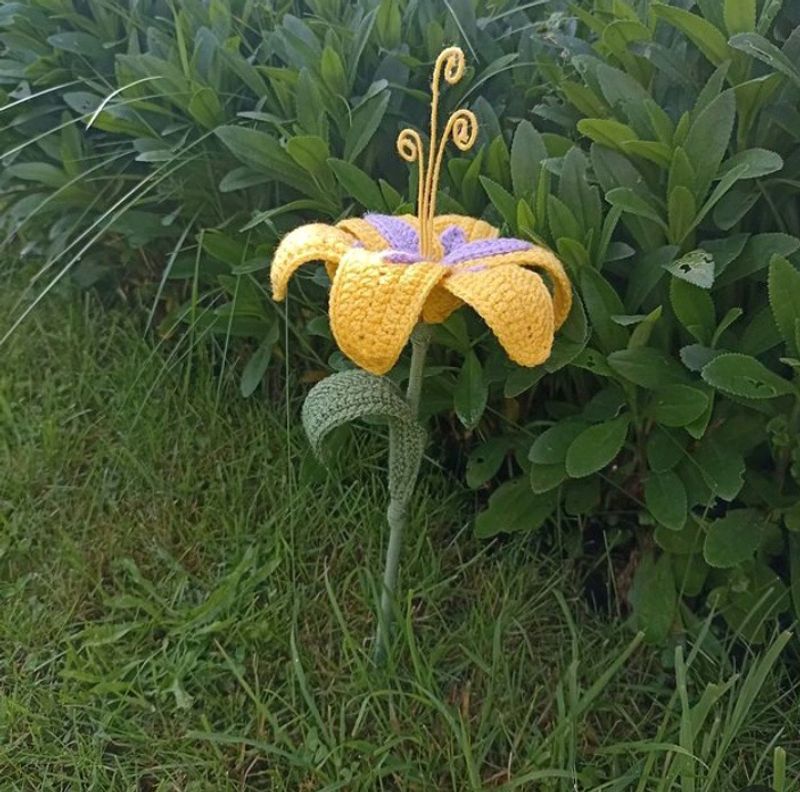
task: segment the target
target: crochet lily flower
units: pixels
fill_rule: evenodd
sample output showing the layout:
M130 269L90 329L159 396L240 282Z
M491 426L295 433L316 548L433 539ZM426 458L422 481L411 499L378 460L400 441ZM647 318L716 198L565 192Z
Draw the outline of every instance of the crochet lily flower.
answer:
M392 368L418 322L440 323L465 302L484 318L512 360L526 367L543 363L550 354L555 330L564 322L571 307L572 290L562 265L552 252L523 240L498 237L498 230L481 219L458 215L436 215L436 192L446 144L450 138L461 151L471 148L477 137L477 121L471 110L459 109L448 118L440 140L437 136L439 85L442 76L450 85L461 80L466 60L460 48L452 47L441 52L433 72L429 147L426 160L422 139L417 131L404 128L397 140L398 154L407 161L419 163L417 217L374 214L344 220L333 226L315 223L297 228L284 237L275 254L271 271L272 292L277 301L285 298L288 279L304 263L323 261L332 280L329 310L332 332L342 352L364 369L379 376Z
M559 260L549 250L515 238L498 238L498 230L484 221L458 214L433 217L434 251L426 257L421 250L420 222L416 217L370 214L345 220L334 226L313 223L290 231L277 249L270 274L274 299L284 299L289 278L303 264L323 260L332 281L329 310L332 331L340 350L362 368L379 375L393 368L417 322L440 323L465 302L481 315L511 359L524 367L542 364L550 354L555 330L564 322L570 310L572 295L569 280Z

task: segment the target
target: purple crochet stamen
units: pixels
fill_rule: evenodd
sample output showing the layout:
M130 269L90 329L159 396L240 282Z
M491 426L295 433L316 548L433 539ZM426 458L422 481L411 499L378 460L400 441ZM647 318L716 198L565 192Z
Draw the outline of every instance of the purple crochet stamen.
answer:
M397 217L381 214L371 213L365 215L364 219L384 237L392 250L419 253L419 238L416 230L407 222Z
M530 249L533 245L526 241L513 238L500 238L474 241L456 247L442 259L442 263L452 265L473 259L501 255Z

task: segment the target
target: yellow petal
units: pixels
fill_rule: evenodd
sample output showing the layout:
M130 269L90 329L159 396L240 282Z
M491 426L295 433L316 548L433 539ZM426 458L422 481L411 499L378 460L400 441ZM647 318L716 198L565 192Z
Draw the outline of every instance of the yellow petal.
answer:
M422 262L414 264L398 264L384 261L381 254L353 247L342 258L334 278L330 299L330 317L333 334L341 351L361 367L375 374L384 374L394 366L419 318L426 299L431 291L445 273L442 265L432 262Z
M484 319L512 360L523 366L534 366L542 363L550 356L555 328L554 321L553 300L547 287L539 275L521 267L511 265L484 269L477 271L463 271L455 273L443 281L443 287L474 308Z
M274 254L270 274L273 297L279 301L285 299L288 282L293 273L302 265L314 261L321 261L325 263L330 275L342 256L354 243L354 238L344 231L329 225L317 223L298 227L284 237Z
M464 231L468 242L486 239L492 239L498 237L499 231L497 228L482 220L468 216L455 214L447 214L434 217L434 228L436 235L441 234L448 226L456 226Z
M351 234L362 244L365 249L372 251L384 250L391 247L377 229L371 224L362 218L347 218L337 223L337 227Z
M427 299L423 307L422 317L425 322L433 324L437 324L446 320L452 312L459 308L464 303L440 285L436 285L433 289Z
M453 269L457 272L481 267L492 268L500 266L512 265L539 268L545 272L552 286L555 327L559 328L565 321L570 311L572 303L572 289L570 281L560 260L550 251L545 248L535 245L528 249L499 255L473 259L459 264L454 265Z

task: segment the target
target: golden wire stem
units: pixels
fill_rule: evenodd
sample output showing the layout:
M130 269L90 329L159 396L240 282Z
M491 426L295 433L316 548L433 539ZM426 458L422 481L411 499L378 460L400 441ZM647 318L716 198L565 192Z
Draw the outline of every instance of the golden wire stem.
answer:
M420 251L425 260L439 257L438 243L434 231L434 220L436 208L436 196L445 148L450 137L460 150L465 151L473 145L477 136L477 119L471 111L462 108L451 115L446 124L442 137L438 139L438 112L441 77L449 84L455 84L463 77L466 63L463 51L457 47L449 47L440 53L434 66L431 89L430 138L426 166L424 149L419 134L411 129L403 129L397 139L397 148L401 157L409 162L418 162L419 178L417 201L417 211L419 226Z

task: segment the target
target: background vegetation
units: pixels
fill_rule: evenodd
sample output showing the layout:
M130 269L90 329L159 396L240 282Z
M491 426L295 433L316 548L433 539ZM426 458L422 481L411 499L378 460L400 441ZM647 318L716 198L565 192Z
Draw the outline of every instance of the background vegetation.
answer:
M265 286L271 251L285 230L312 218L336 218L364 210L405 211L415 178L391 151L400 123L424 126L430 63L443 45L459 43L468 55L470 73L444 100L471 107L481 120L481 144L471 156L450 158L439 198L440 209L483 216L515 235L543 242L560 252L580 297L549 362L536 370L512 367L477 318L461 311L440 328L426 383L425 408L436 427L435 464L475 492L477 537L538 530L557 556L579 569L593 603L644 631L647 641L671 648L698 637L706 624L757 646L800 613L800 257L800 68L800 9L792 2L753 0L543 2L318 0L275 3L28 0L0 3L3 250L34 268L21 297L4 312L3 341L29 331L25 321L66 276L134 310L146 328L159 328L162 371L183 377L176 413L188 412L201 370L215 372L217 408L234 409L226 377L233 371L242 396L292 400L308 383L348 364L334 348L324 314L327 283L321 267L298 278L287 309L272 303ZM308 462L302 475L320 476Z

